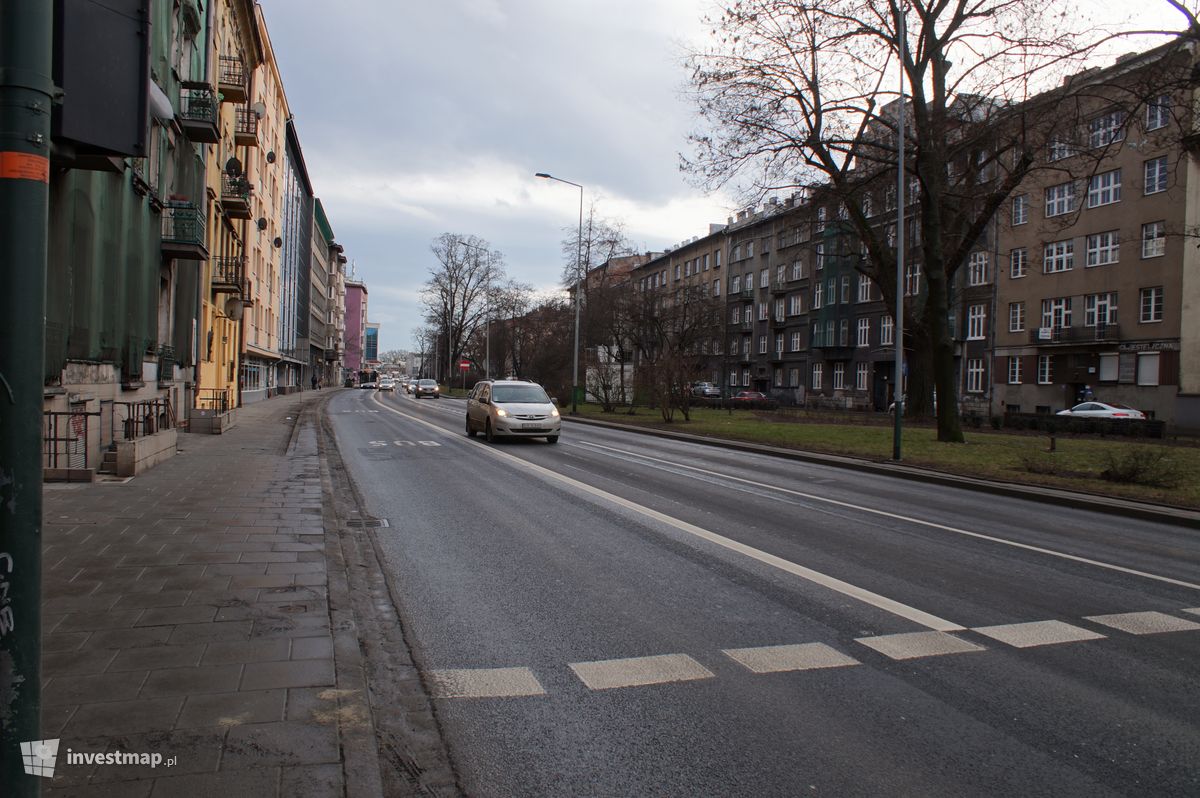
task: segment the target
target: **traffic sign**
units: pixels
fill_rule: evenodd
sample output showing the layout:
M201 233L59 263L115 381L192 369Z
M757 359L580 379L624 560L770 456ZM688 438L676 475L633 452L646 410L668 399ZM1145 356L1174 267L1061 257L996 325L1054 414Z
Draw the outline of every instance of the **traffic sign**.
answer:
M459 366L460 370L467 371L470 367L470 361L460 361Z

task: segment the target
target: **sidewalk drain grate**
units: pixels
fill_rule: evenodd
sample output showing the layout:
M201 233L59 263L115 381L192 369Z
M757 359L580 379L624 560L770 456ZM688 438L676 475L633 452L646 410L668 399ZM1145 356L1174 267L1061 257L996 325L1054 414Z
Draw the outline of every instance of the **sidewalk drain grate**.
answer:
M368 520L360 519L352 519L346 521L346 526L353 528L391 528L387 519L372 519Z

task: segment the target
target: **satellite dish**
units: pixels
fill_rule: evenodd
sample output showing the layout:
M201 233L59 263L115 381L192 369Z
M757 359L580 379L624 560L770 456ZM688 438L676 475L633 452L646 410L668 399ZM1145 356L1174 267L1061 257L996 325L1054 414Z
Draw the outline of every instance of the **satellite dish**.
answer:
M254 104L251 109L258 119L262 119L265 115L266 111L266 105L260 101Z
M225 173L232 177L236 177L242 175L242 163L235 157L230 157L225 164Z
M238 298L234 297L227 300L225 306L225 313L227 317L234 321L240 321L243 315L244 305L242 301Z
M257 221L257 228L261 231L267 229L268 223L265 217L260 217Z
M276 153L272 150L267 153L266 157L267 163L274 163L276 159Z
M273 241L273 245L277 248L281 248L283 243L282 238L276 237Z

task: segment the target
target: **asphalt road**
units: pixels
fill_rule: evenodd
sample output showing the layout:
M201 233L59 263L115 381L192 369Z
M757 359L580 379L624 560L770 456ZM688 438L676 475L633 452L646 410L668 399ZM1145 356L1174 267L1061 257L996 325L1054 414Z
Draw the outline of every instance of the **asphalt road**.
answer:
M414 653L436 695L435 704L462 786L471 795L1200 795L1200 537L1190 529L567 423L558 446L531 439L490 445L463 435L464 402L345 390L329 404L340 451L372 514L390 521L378 534Z

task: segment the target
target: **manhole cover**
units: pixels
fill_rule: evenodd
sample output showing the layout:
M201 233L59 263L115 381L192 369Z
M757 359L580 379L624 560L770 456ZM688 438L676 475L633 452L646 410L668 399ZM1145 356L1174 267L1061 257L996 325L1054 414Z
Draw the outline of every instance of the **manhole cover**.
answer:
M387 519L352 519L345 522L347 526L353 528L380 528L391 527Z

